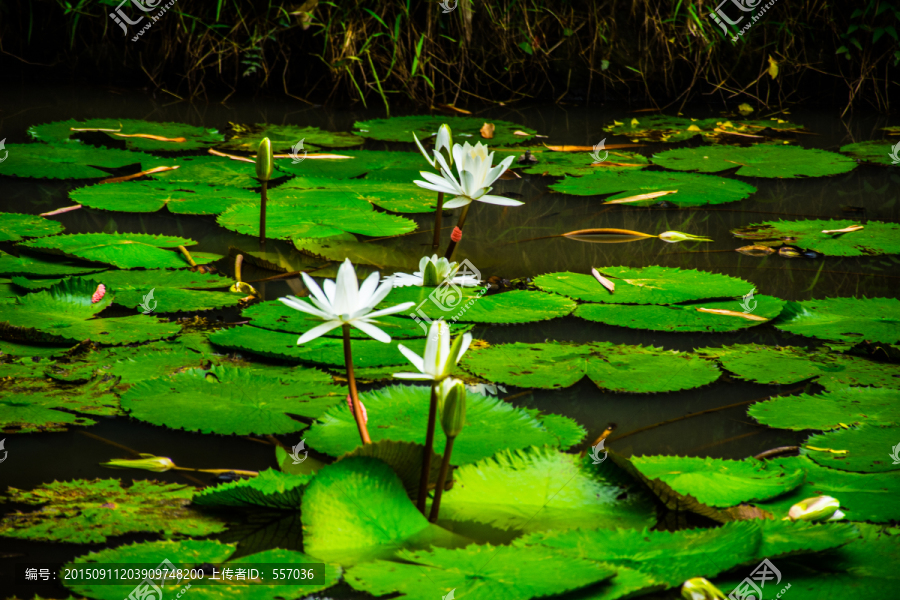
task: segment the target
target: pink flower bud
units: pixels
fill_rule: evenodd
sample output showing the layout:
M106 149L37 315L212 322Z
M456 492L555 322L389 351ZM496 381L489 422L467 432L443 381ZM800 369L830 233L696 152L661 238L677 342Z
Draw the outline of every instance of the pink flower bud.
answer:
M102 300L106 292L106 288L104 284L99 284L97 288L92 297L92 303L96 303Z
M454 227L454 228L451 234L451 239L452 241L457 243L461 240L462 236L462 230L458 227Z

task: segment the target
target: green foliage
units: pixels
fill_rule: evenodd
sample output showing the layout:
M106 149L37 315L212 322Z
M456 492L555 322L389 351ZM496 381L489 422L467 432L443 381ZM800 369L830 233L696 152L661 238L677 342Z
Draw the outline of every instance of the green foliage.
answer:
M321 323L321 320L292 308L277 300L273 300L252 305L242 311L242 316L251 320L253 326L275 331L298 334L302 334ZM426 334L415 321L391 315L378 318L378 327L386 332L393 338L401 338L420 337ZM355 339L370 339L368 335L355 328L351 328L351 337ZM324 335L330 337L343 338L342 328L338 328Z
M830 468L856 472L873 473L900 470L900 464L894 464L889 451L900 441L900 426L884 427L864 424L852 428L837 430L811 436L803 445L811 459L822 465ZM830 452L825 450L834 450L839 452Z
M139 532L152 532L168 535L203 536L224 531L224 524L216 518L203 515L187 507L194 494L194 489L182 485L159 483L154 481L136 480L128 488L122 488L120 480L110 479L65 481L44 484L31 491L10 488L6 501L32 505L43 505L41 509L30 513L16 512L5 517L0 524L0 535L22 539L83 544L107 542L108 537Z
M889 165L895 164L890 156L893 151L893 145L887 141L877 140L868 141L850 144L841 147L840 151L850 155L860 160L876 164Z
M848 172L857 167L856 161L842 155L821 150L794 146L761 144L748 147L726 146L704 146L696 148L682 148L670 150L652 156L653 163L666 168L681 171L697 171L707 173L712 173L730 170L737 166L736 175L748 177L781 178L814 177L829 176Z
M792 244L830 256L871 256L900 253L900 224L868 221L863 229L845 233L822 233L822 231L834 231L860 224L850 220L804 220L800 221L773 221L756 224L731 231L737 237L750 240L779 240L783 238L793 238Z
M463 144L467 141L473 145L479 141L489 145L509 145L521 143L532 138L536 131L510 122L476 117L412 115L382 119L373 119L354 123L354 134L367 138L386 141L414 143L413 132L427 150L434 146L429 137L436 133L442 124L447 124L452 130L455 143ZM495 129L492 139L483 139L479 132L486 122L494 125ZM515 135L513 131L522 131L529 134L525 136Z
M59 233L64 229L60 223L35 215L12 213L0 213L0 242L19 241L27 237L42 237Z
M284 510L299 510L303 490L313 477L309 475L294 475L268 469L260 472L257 477L221 484L204 490L193 499L193 503L198 506L219 508L224 507L255 508L262 507Z
M322 147L329 148L344 148L362 145L365 139L349 133L326 131L316 127L301 127L293 125L279 125L262 123L249 125L231 123L232 134L222 148L230 151L235 150L255 153L261 139L268 137L271 141L273 152L282 153L290 152L295 144L303 140L303 149L315 151Z
M384 439L368 444L358 446L352 451L342 456L337 460L344 460L354 457L369 457L377 459L389 465L400 479L409 498L414 501L418 498L419 484L421 478L424 444ZM431 467L429 473L429 482L430 486L436 486L442 462L442 455L433 449Z
M583 176L607 172L616 173L626 171L636 171L649 165L649 160L641 154L618 151L610 151L607 158L601 166L592 166L595 162L589 151L572 152L553 151L540 148L528 148L497 149L495 163L511 155L515 156L517 160L525 151L529 151L538 162L534 164L527 163L519 164L515 160L510 168L519 169L525 173L538 175L559 176L569 175L574 176Z
M337 159L309 159L297 164L286 161L279 161L276 166L281 172L303 178L328 178L344 180L356 179L362 176L372 179L409 184L413 180L421 178L420 170L433 170L419 152L398 152L367 150L342 150L337 154L351 158Z
M604 131L617 135L628 136L632 141L677 142L684 141L700 134L708 141L729 141L726 134L734 132L740 134L754 134L764 129L781 130L802 129L802 127L776 118L765 120L732 121L720 118L698 119L664 115L650 115L639 118L633 118L630 122L622 123L615 121L610 125L604 127Z
M900 421L900 406L896 405L897 390L862 387L848 387L815 395L805 394L781 397L752 405L748 411L750 415L760 422L771 427L799 430L813 429L822 430L838 429L843 425L865 423L878 426L897 425Z
M192 240L179 237L145 234L127 233L84 233L61 235L29 241L21 244L26 247L53 253L61 253L92 261L106 263L123 269L138 268L182 268L188 265L182 254L163 249L174 248L180 245L187 246L197 244Z
M246 162L232 160L224 157L206 156L189 156L169 158L157 158L154 166L161 166L178 167L173 170L157 172L149 175L154 179L167 183L187 183L245 188L257 188L260 184L256 179L254 166Z
M896 318L900 311L900 300L893 298L827 298L823 299L787 303L784 311L775 324L777 328L789 333L830 340L858 342L864 341L887 343L895 343L900 341L900 321Z
M114 169L139 164L143 170L159 165L160 159L144 153L74 144L55 146L33 143L35 144L6 144L8 158L3 162L2 173L7 176L48 179L84 179L108 177ZM135 173L141 169L134 169Z
M27 275L36 277L70 275L92 273L103 270L103 267L67 260L49 260L43 257L24 254L18 257L0 251L0 275Z
M72 131L72 129L115 129L121 131L113 132L100 132L112 141L124 142L128 149L144 151L180 151L201 149L223 141L224 137L215 130L180 123L147 121L131 119L89 119L81 121L72 119L65 121L58 121L32 126L28 130L29 135L35 140L52 144L70 144L87 132ZM135 134L147 134L171 139L184 138L184 141L164 141L138 137L123 137Z
M74 202L90 208L103 210L142 213L154 212L165 209L174 214L190 214L217 215L235 203L243 201L259 202L259 194L245 189L220 185L216 186L194 183L168 183L149 181L130 181L122 183L89 186L72 190L68 195Z
M278 194L294 190L326 189L339 193L351 192L371 203L385 210L401 213L432 213L436 207L436 193L422 188L409 181L390 181L363 179L356 179L349 181L320 177L298 177L276 188ZM421 179L421 175L416 174L415 179Z

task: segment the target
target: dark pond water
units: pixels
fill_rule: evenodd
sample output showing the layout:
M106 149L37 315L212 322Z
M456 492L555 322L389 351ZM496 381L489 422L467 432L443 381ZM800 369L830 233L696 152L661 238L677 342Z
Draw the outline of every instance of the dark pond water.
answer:
M596 198L564 196L547 189L554 178L526 175L519 181L499 181L494 193L515 193L526 205L510 209L481 205L472 210L457 258L468 258L486 277L525 278L556 271L586 272L591 266L654 265L700 269L742 278L766 294L790 300L843 296L899 297L900 261L897 257L804 259L752 258L733 251L745 243L731 236L730 229L781 218L848 218L847 207L865 206L867 219L900 222L900 179L891 168L863 165L848 174L825 178L788 180L741 178L760 190L745 201L696 210L602 207ZM571 388L555 391L506 390L514 404L572 417L588 429L588 440L594 440L611 421L619 426L609 445L624 454L660 454L741 458L804 439L807 434L767 429L746 416L747 403L793 388L746 383L726 377L711 386L684 392L651 395L605 394L586 379ZM193 485L209 484L208 476L109 471L97 463L125 454L114 443L136 451L171 457L178 465L259 470L275 466L273 446L247 438L189 434L121 418L103 419L86 431L13 436L8 441L9 459L0 466L0 487L30 488L47 481L80 478L150 478ZM29 141L25 130L32 124L75 118L112 117L181 122L223 129L229 122L309 125L349 132L355 120L383 116L383 110L330 110L292 101L232 98L224 104L184 102L164 94L149 95L117 89L6 86L0 98L0 137L12 143ZM752 342L813 346L816 341L784 334L768 324L735 333L699 334L647 332L601 325L570 317L529 325L478 327L473 334L490 342L562 340L641 344L679 350ZM214 217L124 214L83 209L56 217L69 233L110 231L160 233L197 239L196 250L226 254L229 246L253 247L253 239L217 227ZM601 128L612 119L631 119L633 107L548 106L500 107L476 113L486 119L504 119L533 128L554 144L592 145L608 136ZM881 116L856 114L840 120L833 111L794 109L789 118L811 132L798 141L805 147L835 150L844 144L883 137L879 128L890 124ZM71 183L0 177L0 211L39 213L72 204L66 195ZM598 226L657 233L671 229L711 237L714 244L666 244L654 239L626 244L589 244L560 238L520 241ZM84 546L26 543L0 538L0 560L22 560L22 556L62 562L86 551ZM266 522L256 524L263 547L297 527L298 523ZM421 224L421 232L404 240L430 254L431 215L409 215ZM296 281L266 283L265 296L270 300L298 290ZM657 423L728 405L736 406L625 435ZM720 113L707 107L683 108L685 115L706 118ZM273 275L247 266L243 278L248 281ZM236 311L223 311L210 317L230 322L241 320ZM637 150L648 156L673 145L651 144ZM291 255L288 244L270 241L270 247ZM413 145L389 144L390 149L414 150ZM386 144L367 141L365 148L384 149ZM67 596L61 588L43 595ZM628 142L623 138L608 137L607 143Z

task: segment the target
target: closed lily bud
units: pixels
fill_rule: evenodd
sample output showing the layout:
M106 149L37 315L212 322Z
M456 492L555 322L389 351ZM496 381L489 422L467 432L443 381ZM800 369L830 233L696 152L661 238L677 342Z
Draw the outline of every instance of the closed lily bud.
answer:
M100 466L104 466L112 468L129 468L146 470L156 472L164 472L175 468L175 464L167 457L159 457L148 454L141 454L142 459L113 459L105 463L100 463Z
M838 500L829 496L820 496L806 499L792 506L789 511L788 515L789 520L796 520L811 521L815 522L840 520L845 516L843 512L838 509L840 505Z
M431 287L440 285L442 281L440 277L438 266L435 262L427 259L423 259L424 266L422 267L423 285ZM447 260L442 258L441 260Z
M697 577L685 581L682 587L681 592L682 597L686 600L726 600L726 595L705 578Z
M452 150L453 144L451 128L446 124L442 124L438 131L435 146L435 152L441 152L445 150L444 155L447 160L448 165L452 166L453 162Z
M465 384L460 380L452 378L446 378L438 387L439 400L441 407L441 425L446 437L455 437L459 435L463 428L465 422L466 402L466 391Z
M262 181L269 181L273 172L273 164L274 162L272 146L270 140L266 136L260 143L257 154L256 163L256 168L257 178Z
M673 243L685 241L691 241L712 242L712 239L700 236L695 236L693 235L675 231L668 231L658 235L659 239L669 243Z

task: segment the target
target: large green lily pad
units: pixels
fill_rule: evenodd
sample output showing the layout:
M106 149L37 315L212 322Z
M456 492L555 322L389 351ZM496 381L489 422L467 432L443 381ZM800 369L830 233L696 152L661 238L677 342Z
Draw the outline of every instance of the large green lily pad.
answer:
M339 263L348 258L356 265L372 265L384 274L400 271L415 271L410 266L417 265L420 258L419 249L401 245L402 238L373 241L360 241L354 234L344 233L326 238L294 238L292 242L297 250L318 260L332 261Z
M193 240L179 237L134 233L83 233L62 235L23 242L23 246L37 250L73 256L87 260L110 264L123 269L140 268L183 268L189 265L180 252L173 252L163 248L176 248L180 245L187 246L197 244Z
M682 352L661 350L651 347L620 345L605 343L578 344L559 342L528 344L518 342L469 351L463 359L466 368L488 380L523 387L550 389L568 387L578 382L586 375L600 388L618 392L637 393L663 392L690 389L708 384L718 379L720 372L715 366L697 356Z
M112 171L126 166L139 164L144 169L157 166L160 159L144 153L74 144L56 146L36 143L32 144L7 144L8 158L0 166L0 175L19 177L50 179L83 179L109 177ZM135 168L134 173L142 170Z
M0 243L9 241L16 242L28 237L41 237L60 233L64 227L58 222L35 215L12 213L0 213Z
M739 461L708 458L700 458L673 456L641 456L632 458L631 463L648 478L661 480L681 494L694 496L699 502L715 507L726 508L754 500L765 500L790 491L802 484L805 476L802 469L787 470L753 459Z
M467 141L474 145L477 141L490 145L510 145L525 142L532 138L536 132L526 127L505 121L488 119L477 117L415 115L362 121L354 123L354 134L376 140L414 143L413 132L426 149L434 147L430 137L437 132L442 124L446 124L451 128L454 143L462 144ZM495 129L491 139L482 138L479 131L486 122L494 125ZM521 131L529 135L515 135L514 131Z
M173 376L139 382L130 388L122 397L122 408L138 419L157 425L207 433L248 435L253 434L263 435L296 432L304 428L305 424L288 416L290 414L313 418L345 396L340 388L331 385L329 376L314 369L296 373L290 378L269 377L262 374L237 368L213 366L210 370L192 369Z
M495 163L510 156L517 158L510 167L529 174L553 176L584 176L596 173L630 171L639 170L649 165L649 160L641 154L619 151L609 151L604 160L595 167L596 162L589 151L570 152L554 151L540 147L536 148L526 148L499 148L496 152ZM526 150L530 151L532 157L538 160L536 164L517 162ZM604 151L600 150L601 156Z
M463 433L456 439L451 459L453 464L466 464L488 457L500 450L522 448L531 445L557 445L558 441L540 422L525 411L495 398L469 392L466 398L466 424ZM369 418L367 426L373 441L385 440L406 441L424 444L429 410L430 386L413 386L396 385L361 394L360 400L366 407ZM313 424L306 436L309 447L333 456L339 456L359 446L360 441L356 423L345 402L334 405ZM439 426L435 432L434 451L442 454L447 440Z
M678 173L655 171L638 171L632 169L616 172L604 170L583 177L568 177L548 187L554 191L576 195L595 195L614 194L604 200L610 202L652 192L669 191L677 191L660 197L628 203L625 205L646 206L663 201L682 207L703 206L738 201L746 198L757 191L755 187L737 180L689 173Z
M898 164L890 156L893 152L893 144L887 141L877 140L873 140L841 146L840 151L861 160L875 164L890 165Z
M218 519L198 512L187 507L194 494L193 487L135 479L126 489L118 479L56 481L44 484L31 491L9 488L6 501L31 505L43 505L41 509L29 513L15 512L6 516L0 524L0 536L37 541L87 544L105 543L109 537L140 532L152 532L166 535L203 536L224 531L226 525Z
M308 159L296 164L287 160L276 160L276 167L280 172L305 178L357 179L364 175L368 178L397 182L408 183L421 178L420 171L433 169L419 152L397 152L366 150L342 150L336 154L351 157L338 159Z
M817 251L829 256L871 256L900 253L900 224L868 221L862 229L846 233L821 233L825 231L836 231L859 225L857 221L845 220L804 220L800 221L773 221L756 224L731 231L736 237L756 241L790 239L790 244Z
M787 303L783 313L775 324L777 328L795 334L830 340L857 342L866 341L885 343L895 343L900 341L900 300L893 298L828 298L824 299Z
M194 150L207 147L220 142L225 138L215 130L180 123L147 121L131 119L89 119L81 121L74 120L58 121L32 126L28 130L29 135L35 140L52 144L74 142L74 138L86 133L71 130L75 128L115 129L120 131L99 132L116 141L124 141L128 149L146 151L175 151ZM124 137L136 134L144 134L162 137L173 141L155 140L142 137ZM174 141L182 137L184 141Z
M401 213L424 213L433 212L436 208L436 193L422 188L410 181L385 181L370 179L339 180L325 177L297 177L276 189L280 192L287 192L293 190L327 189L336 192L352 192L384 210ZM418 174L415 179L423 179ZM425 165L422 170L428 170Z
M153 166L162 166L177 167L176 169L149 174L155 179L167 183L190 183L217 186L224 186L244 188L257 188L261 185L255 177L255 165L247 162L233 160L225 157L207 156L189 156L169 158L156 158Z
M362 145L365 140L361 137L350 133L325 131L317 127L302 127L294 125L258 124L248 125L231 123L232 134L227 142L222 147L229 150L236 150L248 152L255 154L262 139L268 137L275 153L289 153L295 145L303 140L303 149L314 152L320 148L345 148Z
M17 257L0 250L0 275L25 275L36 277L71 275L96 272L104 269L102 267L65 259L49 260L49 257L24 254Z
M646 140L666 142L679 142L701 134L707 141L727 141L729 133L756 135L761 131L768 128L776 131L801 129L804 127L775 118L767 120L746 120L734 121L722 118L699 119L662 115L649 115L623 122L614 121L612 125L604 127L604 131L617 135L627 136L635 142Z
M863 424L855 427L827 432L811 436L803 445L809 457L817 463L830 468L854 472L877 473L900 470L900 462L893 460L891 451L900 441L900 426L884 427Z
M255 304L242 311L242 316L251 320L253 326L275 331L298 334L302 334L320 324L321 320L292 308L277 300ZM385 317L378 318L378 327L386 332L393 338L402 338L419 337L427 335L427 331L413 320L390 315ZM368 335L355 328L351 328L351 338L368 339ZM338 328L324 335L330 337L343 337L342 329Z
M212 215L219 214L236 202L259 202L259 194L242 188L188 183L172 183L137 181L130 181L125 183L97 185L75 189L69 193L70 198L77 203L91 208L103 210L141 213L154 212L165 208L176 214L195 214Z
M209 507L231 507L246 508L263 507L284 510L299 510L303 490L312 478L312 475L297 475L285 473L267 468L256 477L222 484L206 489L193 498L194 505Z
M768 401L753 404L748 411L751 416L762 423L772 427L797 430L813 429L824 430L838 429L843 425L864 423L883 426L900 424L900 408L895 401L898 395L897 390L863 387L849 387L842 389L837 389L816 395L804 394L774 398Z
M774 178L788 178L829 176L848 172L857 167L856 161L842 155L822 150L784 145L760 144L748 147L730 146L704 146L696 148L682 148L665 151L652 157L653 163L666 168L681 171L697 171L707 173L721 172L737 168L736 175L751 177Z

